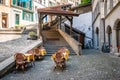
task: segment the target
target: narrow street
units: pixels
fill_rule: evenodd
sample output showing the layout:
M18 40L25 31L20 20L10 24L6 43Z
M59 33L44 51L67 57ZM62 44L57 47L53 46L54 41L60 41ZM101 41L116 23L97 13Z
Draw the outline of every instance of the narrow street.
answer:
M120 62L120 58L106 53L100 53L99 51L93 50L83 50L83 55L81 57L74 55L70 55L70 57L68 61L66 63L67 66L65 70L63 71L58 70L54 71L54 63L51 59L51 56L45 56L44 60L40 61L35 61L35 66L31 68L27 69L26 73L18 72L16 74L13 72L12 72L8 74L1 79L0 80L119 80L120 78Z

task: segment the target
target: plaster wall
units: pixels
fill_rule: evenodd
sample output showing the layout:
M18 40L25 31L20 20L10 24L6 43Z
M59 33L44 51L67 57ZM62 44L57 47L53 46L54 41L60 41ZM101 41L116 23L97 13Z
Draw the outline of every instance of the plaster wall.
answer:
M83 41L85 41L84 45L85 43L85 48L86 46L91 44L91 46L93 46L92 43L92 12L87 12L89 13L80 14L79 16L75 17L73 17L73 27L79 30L84 33L85 33L85 40ZM70 25L70 22L68 21L64 23L66 23L66 24Z
M38 16L37 9L41 8L45 8L46 6L41 4L37 2L33 2L34 6L33 5L34 11L34 22L37 23L38 23Z
M112 13L106 18L105 19L105 32L106 30L107 31L107 27L110 26L112 30L112 42L111 40L112 44L112 52L117 52L116 42L117 44L116 40L117 42L116 37L116 30L114 29L116 24L115 24L118 19L120 19L120 13L119 15L120 11L120 6L117 6L119 7L115 7L117 8L112 11L114 12L110 12ZM107 37L106 42L108 42L108 38L107 34L108 36L107 32L106 33L106 39Z
M8 14L7 15L7 26L9 29L10 25L9 27L11 18L10 13L10 9L11 11L10 7L2 5L0 5L0 29L2 29L2 13Z
M15 20L16 14L19 14L19 24L23 24L21 23L22 19L22 10L15 8L11 8L11 14L10 14L12 18L10 22L11 22L10 28L11 27L15 27L15 23L16 19Z
M99 46L98 45L100 45L100 41L99 41L99 43L97 42L98 40L97 39L96 29L98 28L99 29L99 38L98 39L100 40L100 15L97 17L96 21L94 22L93 27L94 27L94 47L95 49L99 49ZM97 45L97 44L99 44Z

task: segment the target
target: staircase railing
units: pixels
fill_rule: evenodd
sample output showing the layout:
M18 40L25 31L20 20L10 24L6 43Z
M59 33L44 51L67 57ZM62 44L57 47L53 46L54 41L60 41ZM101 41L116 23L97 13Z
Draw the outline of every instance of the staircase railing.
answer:
M55 18L55 19L50 22L48 22L44 24L43 23L43 28L51 27L58 23L58 17ZM50 24L50 25L49 26L49 24Z
M67 42L75 52L77 55L82 55L82 46L81 48L82 44L78 42L69 35L61 30L59 28L58 30L59 32Z

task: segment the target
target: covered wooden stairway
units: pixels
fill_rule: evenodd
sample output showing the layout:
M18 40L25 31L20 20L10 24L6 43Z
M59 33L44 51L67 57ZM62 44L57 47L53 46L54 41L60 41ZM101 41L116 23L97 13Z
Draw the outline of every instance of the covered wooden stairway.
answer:
M55 27L50 28L52 29L46 30L45 30L42 32L44 37L43 36L44 42L44 47L46 48L47 54L48 55L50 55L54 53L60 48L65 47L69 49L70 53L71 54L75 54L75 53L68 43L66 41L60 34Z
M79 16L80 13L76 13L72 12L74 11L74 9L72 9L73 11L70 11L70 6L71 6L69 3L68 5L64 5L60 6L51 7L39 9L36 11L38 11L39 21L37 32L38 36L39 39L41 35L43 38L44 46L46 47L47 51L47 52L50 56L52 54L60 48L63 47L67 47L70 51L71 54L75 54L80 55L82 54L81 49L81 44L73 39L72 36L72 30L73 20L73 16ZM49 30L45 30L44 32L43 27L44 27L43 25L43 21L42 23L43 19L48 15L50 15L54 16L52 15L59 17L59 22L58 20L59 26L60 27L55 26L55 27L50 26L50 29ZM61 30L59 29L63 26L61 26L61 21L63 15L64 17L65 18L70 21L70 35L69 35L65 33ZM77 9L79 8L74 8Z

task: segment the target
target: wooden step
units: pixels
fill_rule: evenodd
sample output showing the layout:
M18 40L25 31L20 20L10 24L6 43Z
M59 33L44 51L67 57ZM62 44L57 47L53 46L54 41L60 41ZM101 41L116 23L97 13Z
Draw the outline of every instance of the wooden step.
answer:
M58 38L46 38L46 40L61 40Z

